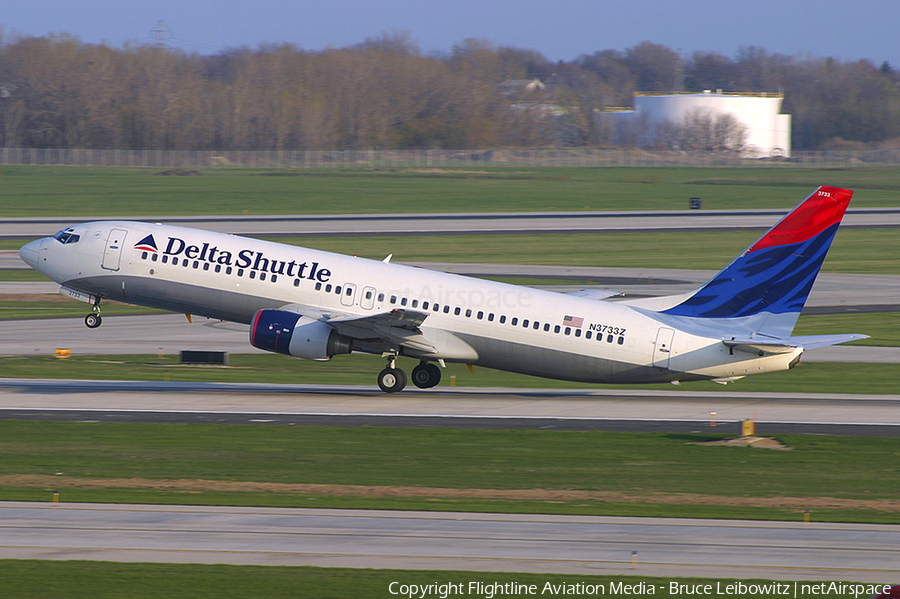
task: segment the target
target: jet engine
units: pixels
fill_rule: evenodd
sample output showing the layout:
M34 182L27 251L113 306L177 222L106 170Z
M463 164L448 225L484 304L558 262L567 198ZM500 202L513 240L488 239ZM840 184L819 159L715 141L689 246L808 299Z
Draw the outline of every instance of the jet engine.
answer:
M254 347L267 351L318 361L326 361L336 354L349 354L352 350L351 339L338 333L326 323L293 312L278 310L264 309L256 312L250 328L250 342Z

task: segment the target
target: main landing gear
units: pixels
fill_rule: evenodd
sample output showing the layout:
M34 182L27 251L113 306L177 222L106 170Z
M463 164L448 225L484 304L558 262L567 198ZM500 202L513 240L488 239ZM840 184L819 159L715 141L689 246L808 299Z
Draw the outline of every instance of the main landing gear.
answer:
M389 356L387 367L379 373L377 380L379 386L385 393L394 393L403 390L407 383L407 376L404 371L396 367L396 356ZM441 381L441 371L437 365L423 361L412 370L412 381L418 388L430 388L435 386Z
M101 300L97 299L93 306L92 312L86 316L84 320L87 327L93 329L98 327L102 324L102 320L100 308L100 301Z

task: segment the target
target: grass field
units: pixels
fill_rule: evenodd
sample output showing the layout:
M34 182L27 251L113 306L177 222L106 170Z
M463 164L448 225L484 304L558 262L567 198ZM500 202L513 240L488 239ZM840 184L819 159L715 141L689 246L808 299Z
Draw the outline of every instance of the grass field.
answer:
M684 517L690 516L787 520L799 520L804 509L814 509L816 520L863 521L900 524L900 478L894 476L900 457L900 439L778 435L792 451L700 446L696 442L722 438L716 434L677 434L496 430L201 424L76 423L1 421L0 426L0 500L48 501L54 488L64 501L370 508Z
M516 264L641 268L672 268L720 270L763 234L759 231L720 231L715 232L601 233L518 235L381 236L368 237L280 238L273 241L380 260L393 253L395 262L433 261L438 262ZM858 274L900 274L900 236L892 229L839 230L822 271ZM2 270L3 280L47 280L31 270ZM3 240L0 249L17 250L25 241Z
M48 356L0 356L0 369L7 378L37 378L103 380L246 382L288 384L356 384L374 388L376 373L384 367L384 360L378 356L360 355L341 355L324 364L275 354L233 354L227 367L185 366L178 364L178 356L168 356L161 359L154 355L74 356L64 359ZM803 363L789 371L752 376L724 386L707 381L684 383L676 388L685 391L784 393L820 393L897 394L900 380L900 364ZM533 377L478 367L472 373L462 364L447 364L440 386L535 388L564 389L642 389L675 390L671 384L657 384L618 386L593 385ZM416 364L415 360L401 358L397 364L408 371Z
M704 209L755 208L790 209L822 183L855 189L854 207L898 206L900 171L895 168L801 169L673 168L513 168L458 169L309 170L205 169L199 177L158 176L156 169L7 166L0 169L0 213L7 217L22 216L71 215L75 222L82 217L235 214L284 214L625 210L687 210L689 197L702 197Z
M0 564L0 580L5 596L16 599L27 597L51 597L55 599L117 599L125 596L131 599L195 599L199 597L214 597L218 599L261 597L269 599L333 599L397 597L388 586L393 582L423 587L430 584L463 583L465 592L447 596L468 596L487 599L488 593L469 592L469 583L537 585L535 595L540 595L548 583L555 585L602 585L605 594L613 594L610 584L639 585L655 589L653 594L676 598L695 597L693 593L669 593L671 581L688 585L711 584L715 590L718 580L695 578L657 578L641 576L611 577L607 576L445 571L373 570L335 568L239 566L183 564L124 564L82 561L2 560ZM776 594L753 594L754 599L775 599ZM753 580L747 584L772 584L767 580ZM734 580L721 581L723 589ZM570 592L567 596L589 596ZM620 591L620 596L635 596ZM437 592L426 596L441 597ZM555 596L549 591L542 596ZM399 584L392 589L399 592Z

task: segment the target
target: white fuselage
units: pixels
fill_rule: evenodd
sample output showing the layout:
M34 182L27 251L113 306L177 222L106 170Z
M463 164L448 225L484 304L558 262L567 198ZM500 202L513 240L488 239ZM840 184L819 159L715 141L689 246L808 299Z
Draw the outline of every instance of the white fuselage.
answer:
M39 271L69 289L119 301L247 324L257 310L289 308L325 320L337 314L365 316L401 309L428 314L420 328L426 338L449 333L475 350L473 355L430 353L427 358L463 362L544 377L595 383L630 383L732 378L789 368L803 350L763 356L732 350L723 343L724 331L701 331L645 310L620 304L523 287L202 230L127 221L86 222L69 229L79 240L70 244L51 237L28 244L20 254ZM151 238L157 249L138 242Z

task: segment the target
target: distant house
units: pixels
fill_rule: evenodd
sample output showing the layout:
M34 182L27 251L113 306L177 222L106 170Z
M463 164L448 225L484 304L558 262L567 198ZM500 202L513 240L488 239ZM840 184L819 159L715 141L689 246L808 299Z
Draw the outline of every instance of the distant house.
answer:
M546 85L539 79L525 79L521 80L508 80L501 82L498 86L501 92L507 96L512 96L530 92L541 91L546 90Z

